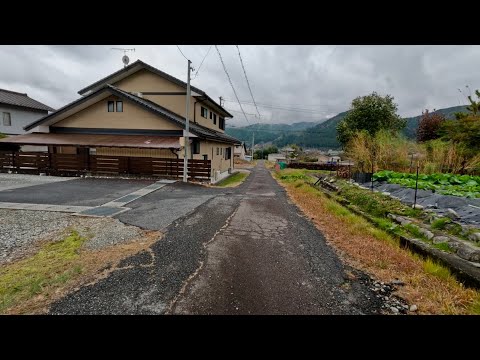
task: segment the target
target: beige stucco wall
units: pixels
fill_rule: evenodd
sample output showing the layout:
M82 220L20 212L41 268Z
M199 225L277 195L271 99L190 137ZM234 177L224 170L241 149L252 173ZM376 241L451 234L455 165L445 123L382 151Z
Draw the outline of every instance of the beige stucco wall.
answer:
M163 78L147 70L141 70L116 83L113 85L125 91L134 92L186 92L186 89ZM197 101L199 100L191 96L190 102L189 121L195 121L201 125L221 132L225 132L219 126L219 114L210 107ZM149 95L143 94L143 98L150 100L184 117L186 113L186 95ZM201 116L201 106L206 107L210 113L212 111L217 114L217 120L215 126L209 115L207 120ZM197 102L196 107L194 102Z
M208 155L208 160L211 160L212 177L216 170L222 172L226 171L230 168L234 169L233 157L233 146L229 146L228 144L209 141L202 141L200 144L200 154L193 154L193 159L203 160L203 155L206 154ZM232 154L231 159L225 160L225 148L229 148L227 147L232 147ZM217 155L216 151L217 147L222 149L222 154Z
M96 155L124 156L137 157L147 157L162 158L175 159L178 157L168 149L147 149L125 148L98 147L96 149Z
M182 87L166 79L147 70L143 69L113 84L115 86L123 90L130 92L186 92L185 88Z
M115 101L120 99L114 96L111 96L96 103L91 106L72 115L51 126L54 127L67 127L90 128L137 129L168 130L181 130L181 128L170 121L162 118L141 108L137 105L127 101L123 101L123 112L107 112L107 104L109 100Z

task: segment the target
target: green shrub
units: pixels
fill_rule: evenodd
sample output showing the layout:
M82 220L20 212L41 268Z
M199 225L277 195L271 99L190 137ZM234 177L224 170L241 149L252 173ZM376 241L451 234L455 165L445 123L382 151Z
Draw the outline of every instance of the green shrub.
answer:
M446 225L452 222L451 221L451 220L447 218L441 218L433 221L431 225L432 229L442 230L445 229Z

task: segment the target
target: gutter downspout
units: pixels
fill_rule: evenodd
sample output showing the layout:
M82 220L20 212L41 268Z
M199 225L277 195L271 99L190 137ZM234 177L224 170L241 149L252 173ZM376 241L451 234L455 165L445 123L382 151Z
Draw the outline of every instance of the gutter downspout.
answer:
M174 148L169 148L169 149L177 158L178 159L179 157L178 153L175 151L179 151Z

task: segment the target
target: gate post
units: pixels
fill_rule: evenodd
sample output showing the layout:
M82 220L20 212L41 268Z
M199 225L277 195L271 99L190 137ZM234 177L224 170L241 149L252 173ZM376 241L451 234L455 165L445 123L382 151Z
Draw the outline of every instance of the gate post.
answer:
M14 151L12 151L12 170L16 170L18 173L18 169L16 169L16 152Z

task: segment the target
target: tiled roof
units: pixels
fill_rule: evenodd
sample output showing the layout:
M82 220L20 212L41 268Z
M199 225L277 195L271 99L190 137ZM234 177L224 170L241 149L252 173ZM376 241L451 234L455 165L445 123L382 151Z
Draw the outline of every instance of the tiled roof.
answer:
M52 145L75 146L93 146L116 147L151 148L175 148L180 149L179 137L170 137L150 135L122 135L100 134L73 134L67 133L63 134L55 133L31 133L14 136L0 140L0 142L20 144L37 145Z
M182 87L186 88L187 84L181 80L162 71L140 60L137 60L131 64L105 77L82 89L78 93L81 95L85 94L87 91L92 90L101 85L114 82L116 77L123 75L123 74L133 70L137 67L139 68L146 69L176 84ZM234 117L227 110L217 103L209 96L202 90L196 87L191 85L191 90L197 93L206 98L217 107L226 113L228 117Z
M5 104L33 109L49 111L54 111L54 109L31 98L25 93L21 93L10 91L11 90L0 89L0 103Z
M148 110L157 114L177 124L182 128L185 129L187 119L151 101L140 97L120 89L112 85L107 84L93 93L81 98L42 118L26 126L24 129L28 131L35 127L43 124L54 117L58 114L69 110L92 97L102 91L109 91L118 96L134 102ZM201 138L236 144L241 142L237 139L218 131L214 130L189 121L189 131Z
M115 92L115 91L148 108L174 121L184 128L186 124L186 119L171 111L151 101L137 96L133 94L120 89L111 85L106 85L110 88ZM218 131L205 127L195 123L189 122L189 130L196 135L202 137L218 140L237 143L241 143L239 140L235 138Z

